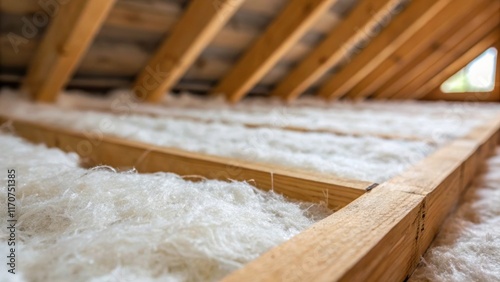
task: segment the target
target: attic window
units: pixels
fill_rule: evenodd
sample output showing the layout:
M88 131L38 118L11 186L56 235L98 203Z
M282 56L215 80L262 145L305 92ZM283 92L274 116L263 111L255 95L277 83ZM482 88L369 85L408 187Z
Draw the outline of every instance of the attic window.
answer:
M441 91L445 93L479 92L488 92L493 91L495 84L495 74L497 53L498 53L496 48L490 48L483 53L458 72L451 77L441 85Z

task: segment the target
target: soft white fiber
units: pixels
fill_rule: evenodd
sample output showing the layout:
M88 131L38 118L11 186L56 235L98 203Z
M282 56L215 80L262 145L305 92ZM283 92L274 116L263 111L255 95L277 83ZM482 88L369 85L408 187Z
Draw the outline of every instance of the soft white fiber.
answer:
M0 152L1 190L6 191L7 169L16 169L18 182L17 191L17 247L18 267L15 281L22 281L20 274L28 282L87 281L214 281L241 267L269 249L285 241L329 213L323 206L287 202L283 197L271 192L262 192L243 182L226 182L207 180L194 183L170 173L142 174L131 172L116 173L110 167L100 167L88 170L78 167L78 158L74 155L28 143L16 137L0 133ZM8 235L6 228L1 228L0 239L4 249ZM0 193L0 210L6 211L6 193ZM0 220L6 223L6 212L0 212ZM2 273L0 278L10 279L14 277ZM310 208L315 209L315 216L311 215Z
M493 113L500 114L500 106L495 104L488 104L404 101L394 102L376 102L372 101L359 103L344 101L332 103L326 103L322 100L309 98L300 99L290 105L285 105L277 99L265 98L258 98L245 100L235 105L229 105L220 97L198 97L187 94L179 96L168 95L161 106L135 103L130 97L134 97L131 92L123 90L116 90L109 96L105 98L96 98L84 93L77 92L61 95L61 103L67 107L110 108L127 113L146 113L181 118L228 123L245 124L273 127L299 127L311 130L328 130L347 134L368 135L391 135L409 138L421 138L438 143L442 143L464 135L486 119L491 118Z
M369 136L363 137L340 136L326 133L306 132L297 132L275 128L248 128L240 124L228 124L216 122L200 122L163 116L155 117L133 114L118 115L107 113L81 111L46 105L35 105L5 94L0 100L0 112L12 116L81 131L92 136L112 135L162 146L181 148L185 150L252 161L332 174L337 176L369 181L382 182L396 175L435 150L435 145L420 141L388 140Z
M432 246L425 255L419 267L411 277L410 281L448 281L453 282L488 281L500 281L500 148L498 148L496 156L490 159L482 175L476 178L472 186L467 192L457 210L446 221Z

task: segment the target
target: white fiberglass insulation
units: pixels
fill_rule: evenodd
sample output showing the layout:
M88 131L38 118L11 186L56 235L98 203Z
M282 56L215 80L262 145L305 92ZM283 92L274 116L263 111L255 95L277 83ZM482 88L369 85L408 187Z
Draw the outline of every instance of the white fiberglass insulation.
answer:
M389 101L381 102L352 102L344 101L328 103L320 99L306 98L300 99L289 105L285 105L277 99L259 98L245 100L235 105L229 105L220 97L205 98L186 94L179 96L167 95L161 106L154 106L134 103L131 99L133 93L123 91L116 91L106 98L97 98L74 91L71 96L66 94L61 96L61 104L71 107L78 106L91 106L97 108L106 106L129 113L134 112L140 112L182 118L193 118L204 121L212 121L229 123L258 125L272 127L297 127L313 130L329 130L341 133L363 135L391 135L409 138L420 138L440 144L466 134L471 128L480 124L487 118L500 113L500 106L493 104L456 103L444 102Z
M277 128L248 128L240 124L230 124L215 122L201 122L164 116L156 117L134 114L117 115L108 113L83 111L47 105L35 105L11 95L1 95L0 100L0 113L11 116L85 132L90 135L103 134L121 137L162 146L181 148L185 150L270 164L332 174L342 177L377 182L382 182L396 175L435 150L437 146L421 141L390 140L367 136L361 137L342 136L326 133L289 131Z
M448 218L430 249L426 253L420 265L412 276L410 281L448 281L459 282L482 281L500 281L500 148L498 148L496 155L488 161L488 165L484 167L482 174L476 178L474 182L464 196L457 210Z
M34 145L12 135L0 134L0 169L2 173L2 191L6 191L7 169L15 169L17 179L16 198L16 216L17 220L16 247L17 261L16 276L6 272L4 267L0 275L0 281L58 282L101 281L214 281L241 267L269 249L285 241L328 214L327 210L319 205L291 203L273 192L262 192L243 182L225 182L210 180L194 183L170 173L142 174L131 172L117 173L106 167L87 169L79 167L77 155L64 153L57 149L48 149L42 145ZM1 227L0 238L3 254L7 254L8 229ZM0 193L0 210L6 211L7 193ZM7 223L7 212L0 212L0 221Z

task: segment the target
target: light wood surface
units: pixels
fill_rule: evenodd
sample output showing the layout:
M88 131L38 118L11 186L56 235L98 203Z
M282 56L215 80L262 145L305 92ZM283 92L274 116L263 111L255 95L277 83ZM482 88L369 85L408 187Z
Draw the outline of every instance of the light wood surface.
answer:
M250 48L245 53L225 76L220 81L213 91L214 94L223 94L230 102L237 102L277 63L279 59L297 43L301 38L330 8L337 0L292 0L287 5L266 30Z
M91 44L94 38L112 7L115 0L74 0L63 5L58 6L59 11L50 25L44 39L38 47L30 63L23 87L26 91L30 93L35 100L45 102L50 102L55 101L59 92L63 89L78 65L84 54Z
M456 0L450 2L445 8L436 15L423 27L410 38L397 50L393 54L353 88L345 97L355 99L360 99L365 98L372 94L381 86L392 77L397 74L413 59L426 49L432 46L433 42L444 36L448 33L454 32L461 23L470 21L486 8L491 8L491 1L480 1Z
M406 8L391 21L388 26L381 31L368 45L365 49L361 50L348 64L335 74L321 86L317 94L323 98L334 99L340 98L346 94L358 83L370 73L392 54L396 50L410 38L439 12L446 7L450 0L420 0L418 1L411 1Z
M475 31L484 29L483 25L493 25L498 13L498 1L488 6L478 14L472 17L468 17L465 24L459 29L455 28L435 41L423 52L416 57L402 69L399 73L394 76L375 92L374 98L384 99L403 94L404 92L403 88L409 85L420 76L425 76L425 74L434 63L447 54L453 48L461 44L469 35L474 36Z
M139 74L133 87L135 94L140 100L150 102L157 102L161 100L164 95L181 77L198 57L204 49L243 3L243 0L220 0L216 1L194 0L189 3L189 6L166 39L161 45L154 55L149 61L144 70Z
M358 44L361 40L366 39L367 29L377 23L378 19L383 17L392 10L394 5L401 1L377 0L362 0L354 9L340 24L331 31L322 43L318 46L276 86L271 95L278 96L288 101L294 100L323 75L333 66L339 63L348 56L354 46Z

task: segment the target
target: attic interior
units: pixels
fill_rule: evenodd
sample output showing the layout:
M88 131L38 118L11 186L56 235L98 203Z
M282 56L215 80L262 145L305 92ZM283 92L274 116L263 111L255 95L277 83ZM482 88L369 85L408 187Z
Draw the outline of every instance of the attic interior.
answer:
M0 281L451 281L498 281L500 253L500 102L500 33L499 0L15 0L0 0L0 157L2 169L1 219L6 226L0 234L6 261L0 274Z

